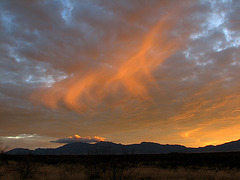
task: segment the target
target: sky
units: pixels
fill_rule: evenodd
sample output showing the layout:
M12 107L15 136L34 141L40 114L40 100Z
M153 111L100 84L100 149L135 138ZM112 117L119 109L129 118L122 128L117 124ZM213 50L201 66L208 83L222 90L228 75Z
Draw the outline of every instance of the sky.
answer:
M155 0L123 0L119 1L103 0L85 0L81 1L73 0L0 0L0 138L8 145L10 149L20 147L33 149L39 147L56 147L71 142L82 142L93 143L101 141L109 141L117 143L128 144L144 142L154 142L164 144L180 144L189 147L197 147L211 144L215 145L234 140L240 139L240 48L240 0L185 0L181 1Z

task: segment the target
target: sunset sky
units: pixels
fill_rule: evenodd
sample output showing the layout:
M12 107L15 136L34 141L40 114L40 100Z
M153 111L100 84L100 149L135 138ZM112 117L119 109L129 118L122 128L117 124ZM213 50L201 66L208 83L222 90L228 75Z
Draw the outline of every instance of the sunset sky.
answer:
M123 0L119 1L105 0L38 0L0 0L0 135L3 141L9 145L10 149L20 147L33 149L39 147L57 147L65 143L78 141L92 143L105 140L124 144L139 143L144 141L165 144L180 144L189 147L197 147L211 144L215 145L234 140L240 139L240 0L234 0L147 0Z

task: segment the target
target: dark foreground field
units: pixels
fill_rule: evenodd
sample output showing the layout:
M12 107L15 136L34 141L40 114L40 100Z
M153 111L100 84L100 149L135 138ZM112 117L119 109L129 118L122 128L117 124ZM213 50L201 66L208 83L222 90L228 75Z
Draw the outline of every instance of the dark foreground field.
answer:
M148 180L153 179L217 179L215 180L224 179L240 179L240 152L234 152L230 153L215 153L183 154L175 153L171 154L149 155L100 155L78 156L22 156L0 155L0 179L7 180L23 179L52 180L63 179L61 180L94 179L123 179L121 180L130 179L144 179Z

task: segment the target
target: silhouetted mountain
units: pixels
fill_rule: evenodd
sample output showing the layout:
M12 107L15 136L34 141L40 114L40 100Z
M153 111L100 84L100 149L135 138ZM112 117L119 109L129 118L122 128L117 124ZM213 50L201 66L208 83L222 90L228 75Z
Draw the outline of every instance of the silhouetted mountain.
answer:
M19 148L8 151L6 154L15 155L26 155L30 154L35 155L86 155L90 154L99 155L122 154L153 154L178 153L189 153L212 152L227 152L240 151L240 140L234 141L215 146L211 145L203 147L195 148L188 148L184 146L180 145L164 145L156 143L150 142L143 142L139 144L124 145L115 143L102 141L95 144L91 144L79 142L67 144L63 146L59 147L55 149L51 148L44 149L40 148L33 150Z
M34 151L28 149L20 148L15 148L17 149L13 149L5 153L7 154L11 154L16 155L14 154L19 155L23 155L30 154Z
M220 145L215 145L217 146L210 145L203 147L196 148L198 149L195 151L200 152L227 152L240 151L240 140L236 140L238 141L233 141L225 143Z
M157 154L164 153L181 152L188 152L187 148L185 146L177 145L162 145L157 143L147 142L141 142L143 143L139 144L128 145L131 150L135 151L136 154Z

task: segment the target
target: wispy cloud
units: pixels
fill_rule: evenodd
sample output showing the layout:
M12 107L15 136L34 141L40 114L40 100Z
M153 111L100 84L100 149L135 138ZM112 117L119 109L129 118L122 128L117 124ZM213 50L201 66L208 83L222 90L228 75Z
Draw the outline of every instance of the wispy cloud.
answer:
M56 147L52 145L49 141L54 138L53 137L43 136L36 134L17 134L19 135L9 136L0 136L1 139L3 140L4 144L8 145L9 149L18 148L28 148L33 149L41 147L45 147L47 148L52 147Z
M36 134L20 134L16 136L7 136L3 138L12 139L35 139L36 137L40 137Z

